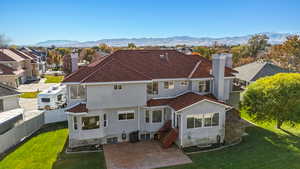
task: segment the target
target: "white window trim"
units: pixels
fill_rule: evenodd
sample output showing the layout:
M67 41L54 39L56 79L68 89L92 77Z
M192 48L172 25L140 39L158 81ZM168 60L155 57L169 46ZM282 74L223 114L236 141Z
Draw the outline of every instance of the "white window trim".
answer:
M105 128L109 127L108 126L108 120L107 113L104 113L102 117L103 117L103 126ZM106 120L105 121L104 118L104 114L106 116ZM105 123L104 122L106 121L106 126L104 126Z
M171 90L175 88L175 81L165 81L164 83L163 81L164 89L167 89ZM166 88L165 83L169 84L168 85L168 87ZM170 83L172 83L171 87L172 85L172 88L170 88L170 87Z
M211 113L206 113L194 114L190 114L186 115L185 121L186 121L187 124L187 119L189 115L190 116L196 116L201 115L202 117L202 125L201 127L187 128L187 125L186 123L186 128L188 130L194 130L204 128L210 128L219 127L220 125L220 113L218 112L209 112ZM205 120L204 116L207 114L212 114L211 119L211 126L205 126ZM218 113L219 115L219 121L218 125L214 126L212 124L212 118L214 114L215 114ZM194 122L194 127L195 125L195 120Z
M118 111L118 118L117 116L119 122L120 121L128 121L135 120L136 116L135 118L136 114L135 116L135 111L133 110L130 110L126 111ZM134 114L134 118L132 119L128 119L120 120L119 118L119 114L127 114L128 113L133 113Z
M71 85L69 88L69 90L70 96L69 96L71 100L79 100L86 99L87 95L86 87L82 85L78 84L80 85ZM76 87L78 88L76 90L78 95L79 91L78 93L79 90L79 88L81 85L84 89L84 94L83 98L72 98L71 87L77 86Z
M145 113L144 120L145 124L160 124L164 123L164 110L160 108L158 109L147 109L149 112L149 122L146 122L146 110ZM152 112L157 110L159 110L163 113L162 114L161 122L153 122L153 113Z

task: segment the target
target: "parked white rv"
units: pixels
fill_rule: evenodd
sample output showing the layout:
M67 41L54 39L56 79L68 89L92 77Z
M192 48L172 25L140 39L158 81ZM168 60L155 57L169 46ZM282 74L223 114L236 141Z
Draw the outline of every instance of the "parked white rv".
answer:
M45 109L47 110L60 108L65 106L66 104L66 86L64 85L55 85L44 91L38 94L38 109Z

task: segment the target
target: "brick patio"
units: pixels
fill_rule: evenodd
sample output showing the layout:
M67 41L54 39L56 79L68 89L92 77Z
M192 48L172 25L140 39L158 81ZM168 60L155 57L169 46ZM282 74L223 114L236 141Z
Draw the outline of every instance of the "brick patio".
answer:
M163 149L159 143L155 141L145 141L141 142L135 143L130 143L110 144L104 145L104 152L106 163L107 169L147 169L163 167L190 163L192 162L182 151L175 146L167 149Z

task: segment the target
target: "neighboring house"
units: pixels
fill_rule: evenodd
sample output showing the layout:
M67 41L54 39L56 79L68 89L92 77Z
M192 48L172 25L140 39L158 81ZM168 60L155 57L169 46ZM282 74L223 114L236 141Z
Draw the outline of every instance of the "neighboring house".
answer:
M69 138L69 146L73 147L90 144L102 144L129 141L135 132L141 141L157 137L163 140L164 145L174 142L181 147L194 146L192 145L219 143L224 142L226 114L232 107L226 103L230 101L230 96L232 89L232 84L236 71L232 70L232 54L218 54L213 56L213 61L194 55L186 55L175 50L120 50L74 72L65 78L63 82L67 87L67 98L69 107L66 111L68 116ZM165 135L160 134L165 128L173 128Z
M4 84L0 83L0 134L6 131L10 128L18 121L22 119L23 109L20 108L19 101L19 97L20 93L15 90L15 88L13 88Z
M239 67L233 69L239 72L236 75L236 83L238 83L238 85L245 87L249 85L251 83L263 77L270 76L274 75L278 73L285 73L289 72L289 71L269 62L260 61L256 61L251 63L243 65Z
M2 82L13 87L17 87L21 84L25 83L26 81L31 80L39 79L40 74L39 73L39 67L35 57L35 55L28 53L22 52L18 50L14 49L0 49L0 64L10 68L13 70L13 73L5 74L0 75L1 82ZM6 69L3 67L2 65L2 69Z

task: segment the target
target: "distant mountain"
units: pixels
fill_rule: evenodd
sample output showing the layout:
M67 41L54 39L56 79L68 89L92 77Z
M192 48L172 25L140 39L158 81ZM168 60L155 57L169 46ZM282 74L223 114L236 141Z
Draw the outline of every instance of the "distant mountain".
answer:
M126 46L130 43L134 43L138 46L173 46L181 44L189 45L191 46L195 45L210 46L216 43L230 45L245 44L252 35L248 35L244 36L226 37L221 38L201 37L178 36L165 38L134 38L112 39L103 39L96 41L87 41L83 42L66 40L49 40L42 42L37 43L35 46L39 46L48 47L53 45L57 47L90 47L98 45L102 43L105 43L111 46ZM269 41L270 44L277 44L281 43L285 40L287 36L292 35L288 33L262 33L265 34L270 38Z

